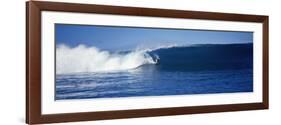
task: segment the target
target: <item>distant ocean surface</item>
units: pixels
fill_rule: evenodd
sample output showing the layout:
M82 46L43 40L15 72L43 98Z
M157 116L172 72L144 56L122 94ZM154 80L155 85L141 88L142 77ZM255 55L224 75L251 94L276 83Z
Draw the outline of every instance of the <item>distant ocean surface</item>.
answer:
M241 92L253 92L253 43L247 43L245 44L207 44L184 46L177 46L161 47L153 49L145 49L132 51L114 52L103 51L93 47L79 46L75 48L70 48L66 46L60 46L57 50L55 97L56 100L73 99L104 98L126 97L145 96L177 95L194 94L230 93Z

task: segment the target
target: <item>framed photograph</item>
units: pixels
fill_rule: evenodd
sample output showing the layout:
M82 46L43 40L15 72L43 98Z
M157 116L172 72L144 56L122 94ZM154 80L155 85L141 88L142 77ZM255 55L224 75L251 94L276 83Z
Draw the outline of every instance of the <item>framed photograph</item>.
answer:
M160 9L81 4L48 2L28 1L26 5L26 30L27 37L26 44L26 122L30 124L79 121L127 118L189 114L217 112L268 109L268 23L268 16L191 11Z

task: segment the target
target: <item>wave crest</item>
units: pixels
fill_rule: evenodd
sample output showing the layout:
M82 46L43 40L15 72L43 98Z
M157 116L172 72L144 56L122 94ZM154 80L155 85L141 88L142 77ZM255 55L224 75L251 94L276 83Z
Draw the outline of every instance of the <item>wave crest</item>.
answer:
M59 45L56 49L56 73L59 74L73 73L82 72L104 72L113 71L126 70L133 69L145 64L156 64L155 60L146 52L148 51L138 50L134 51L123 54L119 53L111 53L108 51L102 51L95 47L87 47L84 45L80 45L76 47L72 48L69 47L65 45Z

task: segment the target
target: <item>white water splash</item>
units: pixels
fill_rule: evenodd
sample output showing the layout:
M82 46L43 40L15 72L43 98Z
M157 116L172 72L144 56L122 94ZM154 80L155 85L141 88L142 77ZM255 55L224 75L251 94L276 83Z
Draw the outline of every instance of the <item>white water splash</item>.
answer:
M138 50L130 52L125 54L115 53L111 53L107 51L102 51L95 47L87 47L84 45L80 45L76 47L72 48L69 47L65 45L59 45L56 49L56 73L59 74L73 73L82 72L104 72L113 71L126 70L133 69L145 64L153 64L157 63L153 59L147 52L147 51L142 50Z

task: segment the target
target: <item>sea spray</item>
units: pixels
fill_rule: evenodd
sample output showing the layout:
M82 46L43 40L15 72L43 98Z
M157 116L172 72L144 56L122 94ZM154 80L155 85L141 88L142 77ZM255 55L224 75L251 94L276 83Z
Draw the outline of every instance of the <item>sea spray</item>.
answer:
M59 74L75 73L80 72L105 72L114 71L127 70L135 68L145 64L154 64L156 63L151 56L145 51L139 50L133 51L126 53L112 53L108 51L101 50L93 46L89 47L88 47L84 45L79 45L76 47L72 48L68 46L64 45L59 45L56 49L56 73Z

